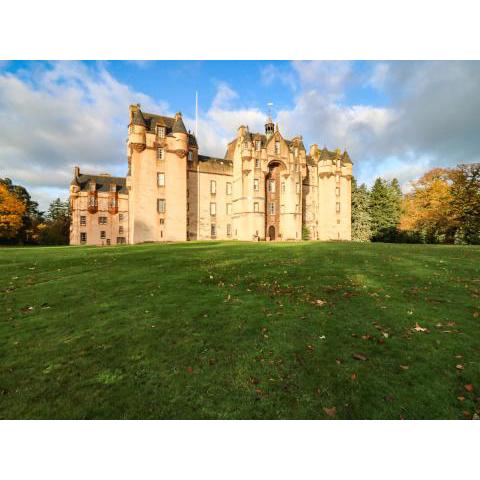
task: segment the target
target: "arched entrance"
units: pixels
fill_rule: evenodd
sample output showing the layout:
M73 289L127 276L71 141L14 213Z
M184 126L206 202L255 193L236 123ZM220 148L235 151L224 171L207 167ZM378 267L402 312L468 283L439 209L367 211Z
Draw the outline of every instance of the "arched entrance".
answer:
M280 179L281 172L285 167L281 161L274 160L269 163L268 167L268 171L265 177L265 228L266 236L272 241L280 237L280 206L281 190L282 188Z
M275 228L272 224L268 229L268 234L269 238L271 241L275 240Z

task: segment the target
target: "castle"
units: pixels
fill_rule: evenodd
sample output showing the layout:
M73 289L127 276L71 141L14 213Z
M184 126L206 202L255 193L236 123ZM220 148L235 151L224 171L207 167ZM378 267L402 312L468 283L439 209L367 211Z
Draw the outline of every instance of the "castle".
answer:
M351 193L352 163L346 151L321 149L314 143L307 152L300 135L287 141L269 118L265 126L265 133L252 133L247 126L239 126L236 137L228 144L224 159L200 155L196 137L185 128L181 113L177 113L174 118L143 112L139 105L131 105L127 141L128 172L126 177L114 177L107 174L94 175L82 173L76 166L70 189L70 201L72 212L70 239L71 245L88 244L95 245L216 239L257 240L299 240L306 237L313 240L351 240Z

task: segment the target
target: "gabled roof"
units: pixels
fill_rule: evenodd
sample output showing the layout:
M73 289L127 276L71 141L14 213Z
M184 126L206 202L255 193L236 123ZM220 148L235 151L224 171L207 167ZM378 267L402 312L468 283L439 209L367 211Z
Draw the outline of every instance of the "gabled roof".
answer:
M88 186L90 181L94 181L96 185L96 190L102 192L109 192L111 184L115 184L117 192L124 194L128 194L128 191L126 187L126 177L114 177L107 175L103 175L83 174L83 173L73 178L71 185L76 185L80 187L80 191L88 191Z
M189 145L198 148L198 145L195 137L192 133L188 133L182 120L180 120L181 124L175 127L176 121L174 117L170 117L164 116L143 112L143 117L145 120L145 125L147 129L150 133L154 133L157 126L161 126L165 127L166 131L166 135L178 132L173 129L180 129L181 133L187 133L189 141ZM182 125L184 131L182 131Z

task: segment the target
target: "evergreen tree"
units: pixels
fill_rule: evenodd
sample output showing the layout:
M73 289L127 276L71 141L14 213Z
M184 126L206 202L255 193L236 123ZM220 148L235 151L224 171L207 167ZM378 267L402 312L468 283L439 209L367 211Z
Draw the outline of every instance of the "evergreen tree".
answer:
M480 244L480 163L475 164L461 165L453 172L453 182L451 187L452 203L452 210L456 220L458 227L455 239L456 243Z
M402 196L398 181L395 179L389 182L381 178L377 178L370 193L370 211L372 231L372 240L377 241L395 241L397 230L397 226L400 222L401 210L401 202Z
M358 188L355 178L352 178L352 241L361 241L365 242L370 240L371 236L371 217L369 212L370 206L370 195L365 184L363 184Z
M59 245L68 244L69 240L70 220L70 210L68 201L63 201L59 198L58 198L50 203L46 216L47 221L43 225L39 237L40 244L55 245Z

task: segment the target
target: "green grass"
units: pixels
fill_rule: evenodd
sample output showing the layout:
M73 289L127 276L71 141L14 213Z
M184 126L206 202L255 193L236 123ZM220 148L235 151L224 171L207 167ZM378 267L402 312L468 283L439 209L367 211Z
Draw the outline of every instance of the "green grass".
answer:
M336 243L286 243L194 242L177 244L114 247L0 248L0 418L140 419L144 418L277 419L374 419L470 419L480 408L480 247ZM412 330L417 322L429 332ZM323 409L337 408L332 418ZM361 354L366 360L354 359L354 354ZM471 393L464 387L473 384Z

